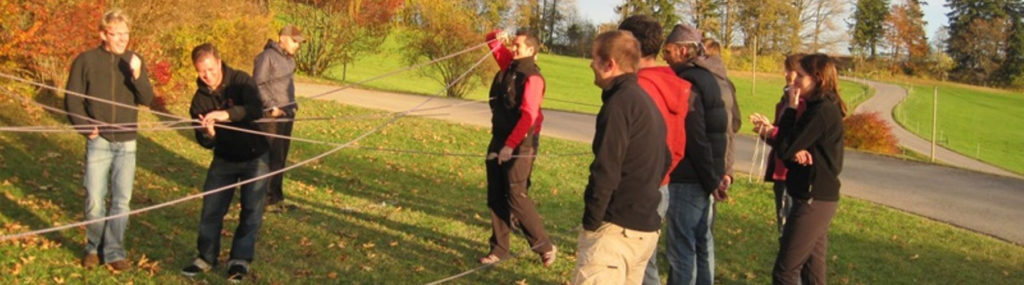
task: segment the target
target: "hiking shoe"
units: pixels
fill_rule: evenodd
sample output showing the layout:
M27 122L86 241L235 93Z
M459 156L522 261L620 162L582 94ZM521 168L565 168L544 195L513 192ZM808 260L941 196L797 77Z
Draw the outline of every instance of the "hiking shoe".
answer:
M117 272L129 270L131 267L131 263L129 262L125 259L121 259L107 264L108 268L112 271Z
M97 253L88 253L82 257L81 263L82 267L89 269L93 268L99 265L99 258Z
M540 256L541 256L541 260L544 267L548 267L552 265L555 261L557 257L557 248L553 246L552 245L552 249L550 251L542 253Z
M498 262L502 259L501 258L494 254L489 254L485 256L478 259L479 263L486 265L489 264L493 264Z
M211 265L200 258L196 258L193 263L186 267L181 270L181 274L188 277L192 277L200 273L208 272L212 267Z
M238 283L244 280L249 273L249 269L248 262L241 260L233 260L229 262L228 273L228 281L232 283Z

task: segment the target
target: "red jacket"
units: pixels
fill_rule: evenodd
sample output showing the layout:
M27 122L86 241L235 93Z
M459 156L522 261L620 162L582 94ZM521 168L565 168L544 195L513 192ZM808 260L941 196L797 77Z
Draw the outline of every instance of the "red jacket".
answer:
M686 144L685 120L688 111L691 83L677 76L673 70L666 66L639 69L638 75L638 84L646 91L661 113L666 125L666 142L672 157L672 161L669 169L660 185L665 185L669 183L669 175L676 166L684 157Z

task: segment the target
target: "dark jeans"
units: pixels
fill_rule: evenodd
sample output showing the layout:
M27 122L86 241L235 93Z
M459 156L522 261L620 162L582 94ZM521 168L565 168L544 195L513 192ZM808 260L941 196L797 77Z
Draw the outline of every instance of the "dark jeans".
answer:
M275 138L268 137L269 145L269 171L275 171L284 168L286 165L291 139ZM267 184L267 203L274 204L284 200L282 188L284 172L269 177ZM291 136L294 124L293 120L284 122L277 122L265 123L263 127L265 132L286 136ZM294 119L287 117L280 117L280 119Z
M266 191L266 179L261 179L241 186L240 201L242 206L238 226L234 234L230 256L231 260L238 260L253 261L255 243L262 220ZM220 247L220 239L223 222L223 218L229 209L235 191L232 189L212 194L204 197L201 217L198 229L199 234L197 242L199 257L211 265L216 265ZM203 191L208 191L255 177L268 173L268 155L264 154L258 158L242 162L231 162L215 156L210 165Z
M831 221L837 209L838 201L814 201L808 204L808 201L794 198L792 210L784 227L779 250L773 271L773 284L801 284L805 285L826 284L826 260L828 237L828 229Z
M531 247L539 247L533 250L538 253L549 252L553 247L543 226L543 222L532 200L528 195L528 191L534 157L517 157L499 165L497 159L487 160L486 164L488 185L488 205L491 209L492 225L493 229L490 241L490 253L502 258L509 257L509 237L513 226L518 225L523 231ZM514 151L514 155L534 155L536 151L536 146L521 146ZM502 147L501 143L493 144L489 148L490 152L498 152Z

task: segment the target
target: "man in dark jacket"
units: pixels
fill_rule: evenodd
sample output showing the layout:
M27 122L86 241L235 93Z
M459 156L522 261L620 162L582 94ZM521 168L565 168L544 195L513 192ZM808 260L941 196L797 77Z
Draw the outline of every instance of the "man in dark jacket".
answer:
M269 122L263 125L265 132L286 136L292 136L293 122L298 106L295 100L295 90L293 76L295 69L295 62L293 58L300 45L305 39L297 26L287 25L281 30L277 41L268 41L263 52L258 55L254 63L253 78L258 88L264 110L268 110L267 115L272 118L284 119L283 121ZM285 167L290 143L289 139L268 137L269 145L269 163L270 171L275 171ZM274 205L284 200L282 188L284 173L280 173L271 177L267 185L267 205Z
M672 155L672 163L669 171L677 165L684 156L686 145L685 120L687 112L691 88L690 83L678 77L670 67L658 64L657 57L664 41L662 25L654 18L644 15L635 15L626 19L620 24L619 29L630 31L640 44L641 52L637 75L639 85L650 95L652 100L658 108L665 122L667 145ZM657 264L657 253L655 248L645 271L643 284L661 284ZM663 221L668 205L668 192L669 176L666 174L659 187L661 201L658 206L658 212Z
M488 187L488 205L491 210L492 230L489 254L479 259L480 263L491 264L509 256L509 236L514 222L518 222L533 250L540 255L543 266L550 266L556 258L556 251L543 226L543 221L528 194L534 157L537 151L543 118L540 108L545 88L545 81L535 63L539 42L534 36L524 33L518 34L513 38L503 31L492 31L487 37L493 55L500 68L492 84L490 105L492 113L492 138L488 148L486 164ZM504 47L504 42L509 42L511 49Z
M636 72L641 53L639 44L629 31L616 30L603 33L595 40L591 65L595 75L595 84L602 88L602 106L597 116L594 140L592 146L595 158L590 167L589 181L584 194L585 209L582 221L583 229L579 237L578 262L574 272L573 284L641 284L647 263L657 243L661 221L657 209L661 196L658 190L660 183L671 164L671 155L667 146L665 121L652 99L637 82Z
M65 105L70 121L80 133L87 137L85 180L86 200L85 219L91 220L129 212L136 162L136 133L132 131L115 130L119 128L130 129L135 126L110 126L114 124L132 124L137 122L137 110L96 100L100 99L117 102L124 105L149 105L154 96L143 61L138 54L128 50L130 19L117 9L105 13L100 22L100 36L103 42L100 47L83 52L73 61L66 88ZM87 240L81 266L89 268L99 265L101 253L104 261L115 271L128 270L131 264L127 259L123 243L128 216L86 226ZM109 211L104 204L109 192L110 199Z
M713 284L714 270L714 250L711 230L713 201L710 197L723 198L730 181L725 169L728 125L727 111L718 82L710 71L693 64L700 55L701 31L685 25L676 25L666 40L664 58L679 76L692 83L690 102L686 122L687 139L685 157L671 174L669 207L667 213L667 255L670 267L668 284Z
M267 174L268 170L267 140L262 136L230 129L216 128L215 124L222 123L231 127L259 131L254 121L262 117L261 104L256 86L248 74L231 68L221 62L217 50L212 44L206 43L195 48L192 53L193 62L199 75L197 81L198 88L191 103L190 112L192 119L200 119L202 128L196 130L196 140L203 147L213 149L214 157L209 167L203 191L209 191ZM249 272L249 263L253 260L256 240L262 219L264 198L266 193L265 178L241 186L241 210L238 227L234 233L228 271L230 281L241 281ZM216 265L220 247L220 239L224 216L230 207L234 189L212 194L204 197L197 238L198 256L193 263L182 270L182 275L191 276L207 271Z

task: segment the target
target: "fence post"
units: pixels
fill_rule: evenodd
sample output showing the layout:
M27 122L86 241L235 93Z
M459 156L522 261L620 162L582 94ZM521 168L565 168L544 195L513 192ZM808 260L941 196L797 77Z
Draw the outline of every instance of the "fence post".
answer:
M935 161L936 144L937 122L937 102L938 104L937 95L937 86L935 86L933 90L933 108L932 127L931 150L930 157L930 161L933 162Z

